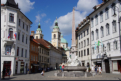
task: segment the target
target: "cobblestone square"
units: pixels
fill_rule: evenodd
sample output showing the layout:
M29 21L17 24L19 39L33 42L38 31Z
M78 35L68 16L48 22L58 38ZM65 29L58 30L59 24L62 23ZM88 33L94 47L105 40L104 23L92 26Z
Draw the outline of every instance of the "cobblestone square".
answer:
M56 77L55 78L54 73L58 71L52 71L48 72L45 72L44 76L41 75L41 73L32 74L20 75L11 76L11 78L10 79L7 77L3 80L121 80L121 74L112 74L102 73L102 75L97 75L93 77L93 76L85 78L86 77Z

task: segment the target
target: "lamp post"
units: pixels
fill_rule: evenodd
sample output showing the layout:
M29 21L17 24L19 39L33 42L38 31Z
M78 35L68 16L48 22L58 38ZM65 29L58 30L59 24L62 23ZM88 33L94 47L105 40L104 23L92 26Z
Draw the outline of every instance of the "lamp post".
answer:
M116 17L116 11L119 11L118 12L118 18L119 30L119 34L120 46L120 54L121 52L121 30L120 25L121 17L119 17L119 14L121 11L118 10L120 9L116 6L114 6L114 15L112 16ZM117 10L116 9L117 7Z

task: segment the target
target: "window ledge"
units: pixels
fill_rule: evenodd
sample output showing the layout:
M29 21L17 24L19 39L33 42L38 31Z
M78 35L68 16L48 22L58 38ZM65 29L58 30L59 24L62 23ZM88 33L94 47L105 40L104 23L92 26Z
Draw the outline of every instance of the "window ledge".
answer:
M15 22L9 21L10 23L14 23L15 25Z

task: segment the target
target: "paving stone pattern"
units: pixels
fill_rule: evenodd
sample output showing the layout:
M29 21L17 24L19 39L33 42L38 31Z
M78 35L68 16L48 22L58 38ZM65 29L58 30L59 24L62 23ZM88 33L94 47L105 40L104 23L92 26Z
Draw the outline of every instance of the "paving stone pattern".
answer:
M93 77L94 76L86 77L88 78L84 77L55 77L54 74L55 73L58 71L51 71L49 72L45 72L44 76L41 75L41 73L32 74L20 75L11 76L11 78L6 77L4 80L121 80L121 74L112 74L110 73L111 74L102 73L100 76L99 74Z

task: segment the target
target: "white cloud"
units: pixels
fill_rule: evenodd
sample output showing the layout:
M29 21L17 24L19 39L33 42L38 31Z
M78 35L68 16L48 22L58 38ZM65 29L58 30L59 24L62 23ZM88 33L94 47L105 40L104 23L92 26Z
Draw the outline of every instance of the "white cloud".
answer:
M30 0L15 0L16 3L18 3L20 9L23 13L27 13L28 12L32 9L34 9L33 4L34 6L35 2L31 2ZM6 0L1 0L1 4L5 4L6 2Z
M38 14L36 17L35 15L36 19L36 23L40 22L43 17L46 17L46 14L44 13L40 14L42 15Z
M60 30L63 35L67 35L71 34L72 30L72 17L73 13L71 12L69 12L69 13L65 15L60 17L57 19ZM86 14L86 12L80 13L79 11L75 11L75 26L77 27L80 22L81 21L85 18ZM53 24L53 26L51 26L51 30L54 26L55 21Z
M91 13L91 11L92 11L94 6L98 4L98 0L79 0L76 7L74 8L76 9L75 14L75 27L77 27L80 22L84 19L86 19L84 18L88 15L87 14ZM58 24L62 34L64 35L68 35L72 33L72 16L73 16L72 12L70 12L65 15L59 17L58 20ZM51 29L54 27L54 22L53 25L52 24Z
M76 10L82 11L91 12L92 11L94 6L98 4L98 0L79 0L76 7Z
M47 23L51 22L50 21L50 19L48 19L44 22Z

